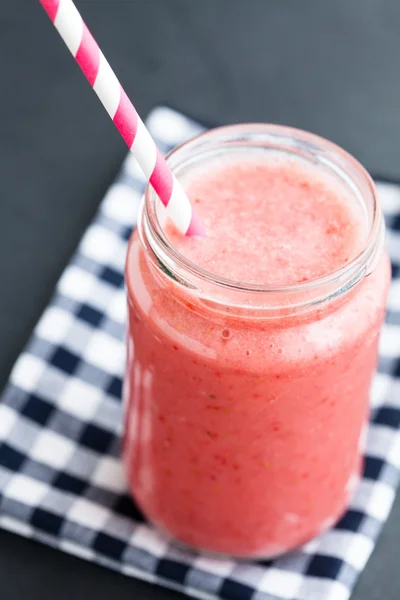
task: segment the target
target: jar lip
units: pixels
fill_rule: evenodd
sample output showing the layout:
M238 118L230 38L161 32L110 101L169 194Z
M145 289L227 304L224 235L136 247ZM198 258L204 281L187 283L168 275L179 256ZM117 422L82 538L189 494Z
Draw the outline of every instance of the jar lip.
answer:
M139 220L143 219L147 239L151 236L150 248L162 265L168 258L168 270L173 263L180 272L180 279L183 272L218 287L238 292L260 293L264 295L312 291L332 283L336 280L341 281L346 277L351 278L371 261L377 250L383 227L381 209L377 198L375 184L366 169L353 156L336 144L318 135L292 127L266 123L245 123L218 127L203 132L177 146L166 155L166 159L170 164L172 159L184 151L189 151L192 146L199 147L217 137L219 142L229 141L232 137L246 134L258 135L265 140L265 135L277 138L302 142L307 147L329 152L331 158L338 158L343 164L357 173L362 179L372 199L373 205L373 215L370 227L362 249L347 262L334 271L322 276L304 282L275 286L255 284L233 280L218 275L199 266L191 261L176 249L168 240L158 220L155 207L156 195L152 188L148 185L146 189Z

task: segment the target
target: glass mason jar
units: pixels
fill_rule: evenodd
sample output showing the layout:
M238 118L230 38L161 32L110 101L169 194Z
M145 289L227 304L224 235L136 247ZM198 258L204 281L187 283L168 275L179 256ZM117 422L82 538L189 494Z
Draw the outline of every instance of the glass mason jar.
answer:
M390 275L389 259L383 249L384 223L372 180L356 160L334 144L306 132L273 125L255 124L231 126L212 130L180 146L169 155L168 162L178 177L222 154L234 152L272 152L310 162L336 178L359 206L368 232L359 254L331 274L308 282L274 289L227 280L196 266L174 249L164 234L154 193L147 188L137 228L130 241L126 269L129 311L127 365L124 387L124 441L123 458L132 494L146 517L167 535L194 548L239 557L273 557L303 543L332 525L345 509L359 477L362 464L362 435L369 411L369 388L377 361L378 338L383 318Z

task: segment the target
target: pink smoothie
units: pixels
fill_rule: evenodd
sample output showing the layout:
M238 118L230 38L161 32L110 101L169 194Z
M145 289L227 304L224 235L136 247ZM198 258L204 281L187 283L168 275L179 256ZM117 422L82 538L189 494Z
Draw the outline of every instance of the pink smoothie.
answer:
M131 242L126 266L129 297L128 373L125 384L125 435L124 460L134 497L147 517L166 533L191 546L225 554L247 557L271 557L294 547L329 527L342 514L359 476L362 429L368 414L369 385L376 365L378 337L382 321L389 278L388 260L383 256L378 267L351 292L314 310L285 317L252 318L230 308L230 290L224 291L226 311L210 310L194 294L184 291L155 267L135 234ZM300 283L332 273L357 254L365 243L366 229L363 213L343 186L325 172L300 162L238 157L194 170L182 180L194 207L207 226L206 239L182 237L171 226L166 229L171 244L196 265L231 280L275 286Z
M197 265L226 278L242 282L278 286L307 281L333 272L356 254L365 238L366 232L359 209L333 178L316 168L308 167L297 161L257 160L243 159L239 161L230 159L219 162L206 168L199 168L183 181L187 192L199 216L207 227L207 237L202 239L181 236L172 226L168 229L170 241L176 248Z

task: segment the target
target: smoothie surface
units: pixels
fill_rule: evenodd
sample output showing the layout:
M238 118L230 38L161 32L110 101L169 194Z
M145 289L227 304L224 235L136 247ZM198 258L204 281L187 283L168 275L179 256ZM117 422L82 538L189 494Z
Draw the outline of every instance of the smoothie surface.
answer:
M240 282L270 286L280 286L303 282L332 273L357 254L362 246L366 233L365 217L345 187L321 169L296 160L269 159L265 158L244 159L239 156L210 162L205 166L192 169L190 178L183 176L181 181L195 209L207 228L207 238L184 237L169 224L166 230L167 236L176 249L195 264L217 275Z

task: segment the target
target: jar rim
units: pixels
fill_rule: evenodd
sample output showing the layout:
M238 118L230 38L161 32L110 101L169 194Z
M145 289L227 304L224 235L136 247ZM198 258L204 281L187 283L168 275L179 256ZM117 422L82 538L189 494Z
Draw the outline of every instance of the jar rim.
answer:
M311 291L348 277L354 277L355 273L370 263L377 251L382 227L382 216L373 180L364 167L351 155L336 144L317 135L295 128L273 124L259 123L250 123L218 127L204 132L177 146L165 157L173 170L177 169L172 163L178 159L180 154L196 149L203 148L214 140L223 143L244 139L244 135L253 136L253 141L261 141L267 136L277 142L282 140L299 142L304 146L299 150L327 154L331 163L341 163L339 168L343 171L347 171L353 181L351 173L356 174L363 184L372 201L372 219L366 239L361 250L347 262L332 272L305 282L276 286L254 284L232 280L216 274L195 264L178 251L168 240L158 220L156 206L157 196L150 186L147 186L141 212L140 220L143 219L146 236L153 251L162 265L168 268L169 273L179 270L178 280L182 283L182 275L194 276L215 286L241 292L269 294L303 292ZM286 150L291 150L291 146L286 146ZM296 149L294 144L292 152Z

